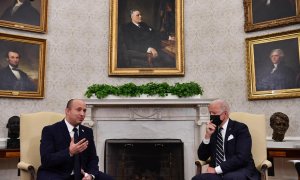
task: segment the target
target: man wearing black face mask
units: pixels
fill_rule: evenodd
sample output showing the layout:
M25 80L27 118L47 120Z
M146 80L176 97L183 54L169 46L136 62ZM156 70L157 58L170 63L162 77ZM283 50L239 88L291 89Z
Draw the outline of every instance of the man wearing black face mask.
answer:
M207 123L205 136L202 142L199 147L198 152L199 159L206 161L210 156L211 161L207 169L207 173L201 174L196 176L191 179L194 180L256 180L260 179L260 175L256 168L252 157L251 150L252 142L250 133L247 126L245 124L229 119L229 106L227 102L223 100L219 99L214 101L210 104L208 108L211 116L211 121Z

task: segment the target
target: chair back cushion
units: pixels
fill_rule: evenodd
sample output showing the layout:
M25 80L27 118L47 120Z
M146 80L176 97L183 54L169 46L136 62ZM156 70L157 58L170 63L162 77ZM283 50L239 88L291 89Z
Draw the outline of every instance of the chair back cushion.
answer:
M54 123L63 119L65 115L53 112L36 112L38 113L22 114L20 116L20 161L23 162L28 163L33 165L36 171L38 171L37 170L41 163L40 158L40 148L41 132L44 126L46 126ZM25 179L22 176L27 176L29 175L21 171L21 175L21 179Z
M265 115L261 114L253 114L241 112L233 112L231 113L230 114L230 118L237 121L242 122L248 126L252 139L252 153L255 164L257 169L260 169L260 166L263 161L267 159L267 155L266 136L266 128Z

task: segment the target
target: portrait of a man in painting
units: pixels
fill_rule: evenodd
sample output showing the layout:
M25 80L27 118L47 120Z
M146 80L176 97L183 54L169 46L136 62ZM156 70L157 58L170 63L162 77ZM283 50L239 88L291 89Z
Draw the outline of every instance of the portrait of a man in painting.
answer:
M297 77L300 72L299 70L300 66L299 61L299 54L298 39L295 38L273 42L258 44L254 46L254 52L256 79L256 91L263 91L278 90L300 88L298 86Z
M175 35L175 0L157 0L151 1L128 0L124 1L119 1L118 10L119 14L118 21L118 60L117 64L119 68L147 68L151 67L158 68L176 68L176 63L175 56L172 49L163 49L166 46L174 47Z
M0 40L0 58L1 56L0 63L0 90L11 91L37 91L38 82L39 56L39 46L32 44L26 44L19 42L13 42L4 40Z
M296 0L252 0L252 9L253 19L253 23L259 23L267 21L285 18L296 16Z
M7 51L6 58L8 65L0 70L0 89L3 90L24 91L36 91L36 86L34 82L27 74L27 73L20 69L19 70L20 56L19 50L11 49Z
M1 0L0 3L0 20L13 22L26 24L38 26L40 25L40 0Z

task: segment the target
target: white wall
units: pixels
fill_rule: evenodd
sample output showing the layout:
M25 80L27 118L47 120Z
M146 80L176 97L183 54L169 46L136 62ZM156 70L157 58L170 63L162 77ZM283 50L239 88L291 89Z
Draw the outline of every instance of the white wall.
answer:
M265 113L268 118L277 110L286 113L290 119L290 128L285 136L299 136L298 130L300 125L298 118L300 114L299 108L300 102L298 98L290 99L247 101L246 63L245 56L245 38L276 32L280 32L300 28L296 25L250 33L246 34L243 30L244 17L243 0L220 0L216 1L198 0L192 0L184 1L185 58L186 72L184 77L167 78L126 78L108 77L108 52L109 30L109 0L80 1L76 0L61 1L57 0L48 0L48 32L44 34L33 33L1 28L0 32L19 35L43 38L47 39L45 91L45 98L40 100L28 99L0 98L0 137L7 137L6 123L9 117L23 113L42 111L54 111L62 113L67 100L74 97L83 98L86 87L94 83L101 83L120 84L129 82L144 83L151 81L161 82L166 81L171 83L178 82L197 81L204 89L204 98L226 98L232 106L232 111L247 111L255 113ZM15 179L16 169L4 168L5 170L0 171L1 179ZM268 134L270 137L272 132L269 128ZM0 164L5 161L1 160Z

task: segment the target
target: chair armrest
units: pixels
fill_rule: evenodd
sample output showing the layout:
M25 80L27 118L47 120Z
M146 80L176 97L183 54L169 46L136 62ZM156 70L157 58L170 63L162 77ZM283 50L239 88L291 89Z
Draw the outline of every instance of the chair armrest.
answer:
M17 164L18 169L25 171L29 173L31 177L31 180L34 180L35 178L35 170L34 166L28 163L21 161Z
M272 167L272 163L268 160L264 160L260 165L260 170L263 171L267 170L268 168Z
M207 164L207 161L200 160L196 160L195 163L196 166L202 166Z
M196 167L197 165L197 170L196 174L201 174L202 172L202 166L207 164L207 161L197 160L195 162Z
M260 165L259 169L261 173L261 175L262 177L260 178L266 180L268 175L267 174L267 169L271 167L272 167L272 163L270 161L266 160L264 160Z

